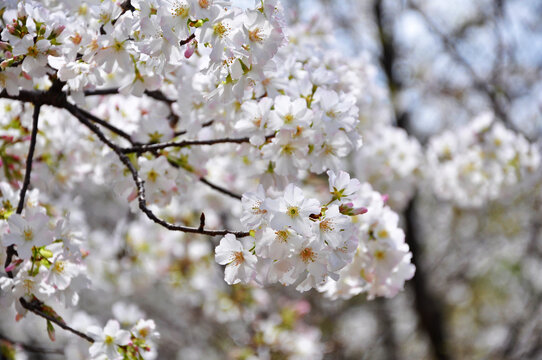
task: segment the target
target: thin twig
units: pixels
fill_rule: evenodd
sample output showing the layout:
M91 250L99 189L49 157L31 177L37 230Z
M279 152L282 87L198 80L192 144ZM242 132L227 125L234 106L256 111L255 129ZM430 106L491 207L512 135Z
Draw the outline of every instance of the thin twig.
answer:
M30 142L29 149L27 156L25 174L22 187L19 193L19 200L18 205L16 210L16 214L21 214L24 208L25 200L25 196L27 191L30 184L30 179L31 175L34 152L37 139L39 115L41 106L39 103L34 105L32 129ZM4 265L5 269L10 265L13 258L13 256L17 255L17 251L15 250L14 245L7 246L6 255L6 259ZM12 271L8 271L7 274L10 278L13 278L13 274Z
M122 130L101 119L97 117L91 113L83 109L79 108L79 111L86 117L90 120L106 128L112 132L122 137L127 140L132 144L134 144L133 139L132 141L131 136Z
M190 42L191 41L195 38L195 33L192 33L187 39L183 40L180 41L180 45L183 46Z
M29 150L27 155L25 175L22 187L19 194L19 200L18 205L16 211L17 214L21 214L24 207L25 201L25 196L29 186L32 168L32 165L36 142L37 140L38 126L39 116L41 104L36 104L34 107L33 116L33 120L31 136Z
M0 94L0 98L7 98L20 101L50 105L67 110L99 137L102 141L118 155L120 160L127 166L130 171L138 189L139 207L151 220L171 230L202 234L214 236L224 235L230 233L240 237L249 236L248 232L233 231L227 230L200 230L196 228L174 225L157 218L146 205L144 186L139 184L138 181L143 183L128 157L123 153L121 148L109 140L98 127L91 122L94 122L103 125L107 123L88 112L68 102L63 94L52 94L48 92L25 91L21 90L18 96L9 95L4 89ZM242 197L207 181L204 181L200 180L214 189L237 199Z
M238 200L241 200L242 196L231 191L221 187L211 182L204 178L200 178L200 182L201 182L207 185L217 191L229 196Z
M185 130L181 130L174 133L174 137L180 136L185 134L189 131ZM201 125L202 128L207 127L212 125L214 121L212 120L206 122Z
M91 343L94 343L95 340L83 333L79 331L74 329L52 316L44 312L40 309L39 305L37 305L32 302L27 302L24 298L20 298L19 301L22 306L26 309L41 317L46 319L51 322L57 325L63 329L68 331L86 340Z
M209 230L172 224L159 218L147 207L145 194L144 181L140 178L138 173L128 156L123 153L121 148L109 140L93 122L89 121L77 106L66 102L63 107L73 115L84 125L96 135L107 146L116 153L122 163L128 168L137 187L138 201L140 210L152 221L172 231L177 231L215 236L222 236L228 234L233 234L237 237L245 237L250 235L249 232L234 231L228 230Z
M150 144L136 145L130 148L126 148L122 149L122 153L141 153L143 152L159 150L171 147L183 147L194 146L211 145L225 143L237 143L235 144L245 143L249 142L250 138L248 137L244 137L242 138L223 138L207 140L185 140L177 142L168 142L164 143ZM272 138L276 135L272 134L265 137L267 140Z

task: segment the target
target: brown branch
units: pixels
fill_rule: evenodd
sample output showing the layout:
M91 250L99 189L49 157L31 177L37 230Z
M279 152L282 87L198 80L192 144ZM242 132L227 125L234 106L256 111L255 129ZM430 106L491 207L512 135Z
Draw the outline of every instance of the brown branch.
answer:
M66 102L66 94L62 92L55 92L53 88L48 91L34 91L20 90L19 95L9 95L6 90L0 91L0 98L4 98L14 100L33 103L34 104L48 105L63 109L63 106ZM107 122L91 114L91 113L81 109L89 118L91 120L106 128L112 132L124 138L133 144L130 135Z
M119 88L105 88L103 89L87 90L84 92L85 96L108 95L114 95L119 94ZM175 102L175 100L172 100L166 97L162 92L157 90L153 91L145 90L144 94L154 99L170 104Z
M187 44L195 38L195 33L192 33L187 39L183 40L180 41L180 46L183 46Z
M22 306L26 309L43 318L55 324L63 329L68 331L86 340L91 343L94 343L95 340L83 333L70 327L63 322L52 316L42 311L40 307L40 302L34 303L36 302L27 302L24 298L20 298L19 301Z
M140 210L152 221L172 231L177 231L215 236L222 236L228 234L233 234L237 237L245 237L250 235L249 232L234 231L228 230L209 230L172 224L159 218L147 207L145 194L144 181L140 178L138 173L128 156L123 153L122 149L108 139L99 128L86 118L77 106L66 102L63 107L73 115L84 125L96 135L107 146L116 153L122 163L128 168L137 187L138 203Z
M213 189L238 200L242 200L242 196L224 188L217 185L211 182L204 178L200 178L200 182L201 182L207 185Z
M238 237L245 237L250 235L249 232L225 230L208 230L172 224L159 218L147 207L145 194L144 181L140 178L138 173L128 156L124 154L121 148L107 138L103 132L94 123L102 124L104 121L68 102L64 93L39 92L21 91L19 95L15 96L10 96L5 90L0 93L0 97L43 105L43 104L65 109L73 115L84 125L90 130L107 146L116 153L123 164L128 168L137 187L138 199L138 204L141 211L152 221L170 230L214 236L222 236L228 234L232 234Z
M118 135L127 140L132 144L134 144L133 140L132 140L130 135L107 122L106 121L99 118L87 111L83 109L79 108L82 114L90 120L106 128L112 132Z
M30 184L30 179L31 175L33 158L37 139L38 127L39 116L41 104L36 104L34 107L33 116L33 120L31 136L29 150L27 155L25 175L22 187L20 191L18 205L16 211L17 214L21 214L24 207L26 193Z
M180 136L185 134L189 131L185 130L181 130L174 133L174 137ZM201 125L202 128L210 126L215 122L212 120L206 122Z
M28 154L27 155L25 174L22 187L19 194L19 200L18 205L16 210L16 214L21 214L24 208L25 200L25 196L27 191L30 184L30 180L35 147L37 139L39 116L41 104L34 104L33 119L31 137ZM6 259L4 265L5 269L10 265L13 258L13 256L17 255L17 251L15 250L14 245L7 246L6 255ZM12 271L8 271L7 274L10 278L13 278L13 274Z
M223 138L207 140L185 140L177 142L168 142L164 143L150 144L136 145L130 148L126 148L122 149L122 153L139 153L158 150L165 149L171 147L183 147L194 146L211 145L225 143L237 143L235 144L245 143L249 142L250 138L248 137L244 137L242 138ZM265 136L266 140L273 138L275 134Z
M419 320L420 328L428 336L430 349L435 359L446 360L451 358L446 342L446 330L444 314L444 309L441 302L430 290L428 284L428 273L421 259L421 246L415 212L415 195L410 201L404 213L405 225L405 239L410 248L412 255L412 262L416 267L416 274L409 283L414 293L414 307ZM404 129L407 133L411 135L410 120L407 112L400 110L397 104L396 97L401 90L403 85L394 70L397 59L397 54L392 31L385 25L384 18L383 0L375 0L374 7L374 16L378 28L382 50L380 61L387 79L396 119L397 126Z

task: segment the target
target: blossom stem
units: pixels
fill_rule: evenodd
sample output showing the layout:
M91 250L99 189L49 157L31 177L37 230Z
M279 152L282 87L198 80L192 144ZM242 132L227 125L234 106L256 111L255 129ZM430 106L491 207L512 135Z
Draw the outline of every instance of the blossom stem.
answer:
M19 301L22 306L26 309L41 317L46 319L51 322L57 325L63 329L68 331L86 340L91 343L94 343L94 339L83 333L70 327L63 322L52 316L42 311L39 303L29 302L24 299L25 298L20 298Z
M122 149L123 153L145 152L150 151L159 150L171 147L186 147L190 146L211 145L225 143L245 143L249 142L249 137L245 137L241 138L223 138L207 140L185 140L177 142L168 142L164 143L152 144L137 145L130 148L126 148ZM266 140L274 137L275 134L265 136Z
M123 153L121 148L109 140L95 124L87 119L77 106L66 102L63 107L73 115L84 125L97 135L101 141L115 152L121 161L127 168L130 172L137 188L138 200L140 210L152 221L170 230L214 236L223 236L227 234L233 234L237 237L243 237L250 236L248 232L225 230L207 230L200 228L190 227L173 224L159 218L147 207L145 193L144 182L140 177L136 169L128 157Z

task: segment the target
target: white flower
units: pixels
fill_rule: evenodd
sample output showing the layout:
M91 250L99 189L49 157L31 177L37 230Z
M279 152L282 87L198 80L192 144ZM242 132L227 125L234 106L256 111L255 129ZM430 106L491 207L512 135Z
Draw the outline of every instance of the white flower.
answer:
M321 210L318 200L314 199L307 199L304 197L303 190L293 184L289 184L285 189L283 197L276 199L266 199L264 206L272 215L270 224L273 229L278 230L282 230L285 228L290 227L303 235L309 236L311 233L311 221L308 217L312 214L319 214Z
M20 259L29 259L32 255L32 248L48 245L53 242L53 235L48 226L49 218L45 215L36 211L26 219L22 216L18 214L12 214L8 220L9 233L2 238L2 242L4 246L15 245L17 248L17 252Z
M140 319L137 323L133 328L132 331L138 338L146 340L146 341L156 339L160 337L159 333L156 331L156 327L155 323L152 319L150 320L146 320Z
M280 129L285 129L296 130L299 126L304 128L309 126L312 113L312 111L308 109L306 100L301 98L291 101L289 96L280 95L275 98L275 109L271 114L271 116L277 124L280 124Z
M248 229L254 229L261 225L265 218L267 214L267 210L263 209L263 203L266 197L264 189L262 185L259 185L256 192L250 192L244 193L242 197L243 215L241 219L241 223Z
M359 180L355 179L350 179L350 176L347 172L341 171L336 175L334 171L330 170L327 173L329 177L329 188L330 192L333 196L333 198L340 201L345 200L352 199L352 196L360 190L361 186Z
M341 214L338 205L331 205L325 212L321 219L313 224L314 232L319 240L326 243L334 248L339 246L343 237L345 237L345 231L351 223L350 217Z
M118 351L118 346L124 346L129 344L131 337L130 332L120 329L119 323L115 320L109 320L103 330L99 327L95 326L89 327L88 333L95 341L89 349L90 354L93 359L100 358L104 353L108 359L113 360L121 359L122 357Z
M232 234L228 234L223 238L221 240L219 246L216 247L215 252L215 259L218 264L222 265L226 265L225 274L225 281L231 285L241 282L246 283L254 276L257 260L256 256L244 248L243 244Z
M54 259L53 263L49 269L49 272L47 276L47 283L60 290L64 290L70 285L72 278L78 275L79 269L77 265L67 259L61 254Z

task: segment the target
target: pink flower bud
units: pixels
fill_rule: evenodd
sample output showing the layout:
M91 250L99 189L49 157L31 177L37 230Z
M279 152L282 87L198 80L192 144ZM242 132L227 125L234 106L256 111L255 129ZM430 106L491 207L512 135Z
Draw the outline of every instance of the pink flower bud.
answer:
M310 312L311 306L309 302L304 300L302 301L298 301L295 305L295 309L296 313L300 316L302 316Z
M387 203L387 202L389 199L389 195L387 194L383 194L382 197L383 202L386 203Z
M15 28L13 24L8 24L6 27L9 33L13 35L15 34Z
M58 36L64 31L65 27L66 26L62 25L60 26L59 26L53 29L52 33L55 37Z
M363 207L355 209L353 209L354 216L355 215L359 215L364 214L368 212L368 209Z
M10 264L6 267L5 266L5 271L8 272L10 272L14 270L16 266L16 264L17 263L13 262Z
M185 58L187 58L187 59L191 57L195 51L196 47L193 41L187 45L187 48L184 54Z

